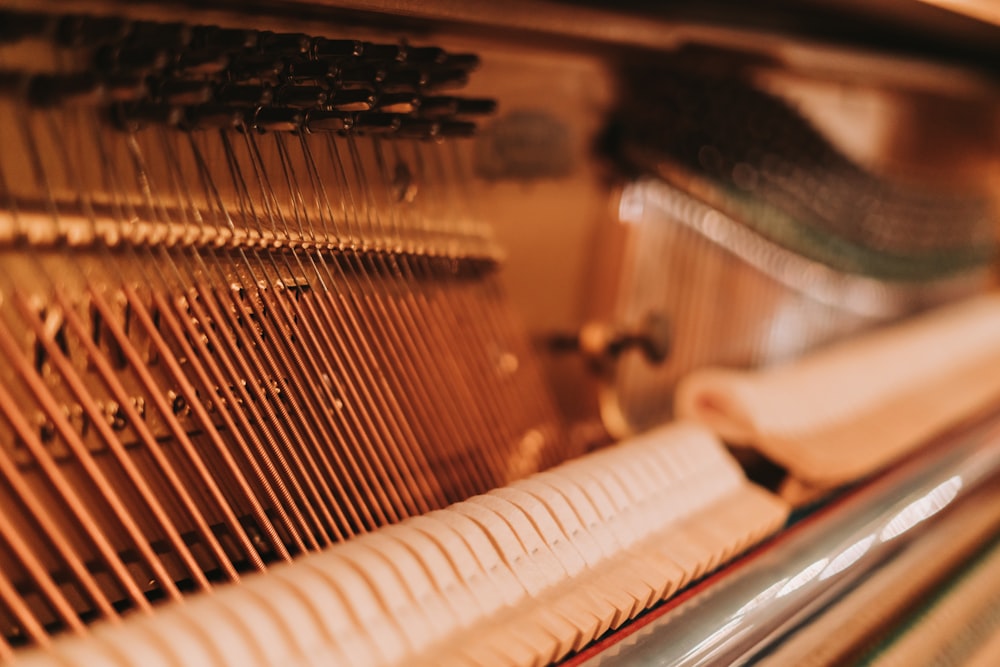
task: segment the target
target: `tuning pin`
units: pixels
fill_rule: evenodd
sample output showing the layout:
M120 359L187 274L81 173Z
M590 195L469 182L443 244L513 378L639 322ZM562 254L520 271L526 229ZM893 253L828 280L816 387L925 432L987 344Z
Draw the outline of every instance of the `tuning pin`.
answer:
M227 71L230 80L238 82L245 81L258 81L262 83L277 83L286 67L284 59L274 54L255 54L253 55L242 55L234 59Z
M443 137L460 138L468 138L474 136L477 130L476 124L471 122L452 120L440 121L439 136Z
M279 105L302 108L320 107L327 101L328 92L324 87L309 85L297 85L287 84L276 89L274 96L275 103Z
M262 53L284 55L304 55L308 53L312 44L312 39L307 35L300 33L278 33L266 31L259 34L258 47Z
M397 114L409 114L414 112L420 105L420 100L418 96L410 93L389 93L379 95L374 108L381 112Z
M445 51L438 47L419 47L407 46L405 49L405 59L408 65L439 65L447 62L447 55Z
M345 64L340 67L336 79L336 85L341 88L360 88L373 89L384 81L387 75L387 71L383 65L368 63L358 63L356 64Z
M389 134L393 134L399 130L402 122L399 115L373 112L357 114L354 123L353 130L361 134L378 135Z
M305 113L301 109L272 107L259 107L254 115L253 120L253 125L258 131L295 132L302 128L305 118Z
M437 90L454 89L464 87L468 82L468 72L461 69L435 69L429 72L426 87L429 90Z
M321 59L321 58L344 59L356 58L361 56L364 48L361 42L353 40L333 40L322 38L315 38L312 43L311 52L314 58Z
M314 109L309 111L306 115L304 126L310 132L347 132L351 130L355 121L351 114L336 111L318 110Z
M329 59L322 59L306 60L302 59L289 62L286 68L287 80L295 84L328 85L330 80L336 77L340 71L336 61Z
M418 93L426 86L430 79L428 73L420 69L403 67L391 69L380 83L380 89L385 92L396 93L409 92Z
M401 119L401 124L396 136L409 139L433 139L439 136L441 127L438 121L427 119L407 117Z
M420 105L421 116L431 117L470 116L488 115L496 112L497 104L495 100L487 98L464 98L448 96L431 96L421 98Z
M405 48L399 44L381 44L364 42L362 48L361 59L370 62L380 62L384 63L399 62L404 62L406 57Z
M444 96L429 96L421 98L421 116L428 117L442 117L453 116L457 112L459 101L458 97Z
M376 100L375 96L372 92L365 90L338 90L334 94L331 100L329 100L327 105L334 110L348 112L356 112L369 111L374 107Z

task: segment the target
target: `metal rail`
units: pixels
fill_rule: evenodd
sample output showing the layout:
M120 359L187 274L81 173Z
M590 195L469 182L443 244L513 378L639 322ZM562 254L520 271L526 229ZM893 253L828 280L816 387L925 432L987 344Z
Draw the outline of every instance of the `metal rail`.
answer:
M586 667L740 665L752 662L797 625L863 579L868 574L934 525L933 518L1000 472L1000 416L988 422L943 439L922 454L856 492L826 512L822 521L807 521L782 540L700 594L694 596L582 664Z

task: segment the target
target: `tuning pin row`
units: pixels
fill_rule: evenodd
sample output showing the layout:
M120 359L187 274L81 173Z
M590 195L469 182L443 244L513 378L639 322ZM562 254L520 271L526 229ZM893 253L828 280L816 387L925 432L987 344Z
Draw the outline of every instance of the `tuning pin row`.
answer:
M5 73L2 89L25 95L34 106L69 104L118 104L113 116L130 127L142 127L155 120L186 127L249 126L261 131L337 131L412 137L468 136L474 132L473 118L495 112L496 101L444 95L440 92L466 85L469 72L480 64L477 55L465 53L451 54L438 47L314 37L301 33L282 33L88 16L41 17L31 14L3 14L0 43L37 35L48 36L58 47L84 49L81 60L94 66L79 72L29 75Z
M111 118L121 127L136 131L150 125L167 125L192 130L227 128L247 128L262 132L302 132L311 133L334 132L341 134L392 136L411 139L457 138L473 136L477 127L474 122L448 119L439 120L414 117L408 114L380 112L355 113L326 109L303 109L292 107L268 106L244 106L210 103L183 106L145 102L116 104Z
M342 64L346 69L363 65L382 72L399 68L431 71L441 81L458 81L479 65L478 55L467 53L450 54L438 47L416 47L403 43L379 44L354 40L315 38L299 33L258 32L207 26L188 27L182 24L126 23L120 19L84 16L62 18L56 30L56 42L63 46L98 47L96 65L102 68L136 68L197 73L201 67L208 73L221 72L229 66L260 60L264 66L280 63L280 70L296 67L310 69L310 62L319 61L318 71L325 75L334 75ZM25 19L13 22L0 35L0 40L9 33L8 40L40 28L33 22Z

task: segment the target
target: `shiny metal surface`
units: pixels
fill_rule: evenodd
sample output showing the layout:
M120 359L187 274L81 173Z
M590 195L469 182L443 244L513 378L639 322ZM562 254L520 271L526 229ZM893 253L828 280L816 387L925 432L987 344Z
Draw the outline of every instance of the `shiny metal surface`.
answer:
M670 355L657 361L639 353L623 354L610 371L601 395L601 414L607 427L617 438L642 431L671 416L673 390L680 378L701 366L716 365L745 368L781 362L836 339L896 320L930 306L939 305L982 291L990 283L991 269L985 264L946 276L917 280L884 280L834 268L779 245L682 188L657 179L643 178L624 186L618 205L619 228L628 236L617 281L618 293L610 321L616 330L634 330L654 315L670 323ZM728 307L718 311L705 305L724 297Z
M797 624L855 584L932 525L928 520L953 505L1000 470L1000 419L996 419L951 438L852 495L828 511L821 521L809 521L711 588L675 608L601 654L584 663L587 667L732 665L747 664L777 642Z

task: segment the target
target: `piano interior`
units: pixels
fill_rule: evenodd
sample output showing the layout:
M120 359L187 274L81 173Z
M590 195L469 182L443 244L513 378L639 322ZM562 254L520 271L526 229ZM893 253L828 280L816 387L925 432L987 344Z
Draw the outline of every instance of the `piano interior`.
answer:
M977 0L705 2L276 0L131 3L113 0L2 0L0 17L0 663L24 665L883 665L1000 664L1000 296L996 292L1000 213L1000 12Z

